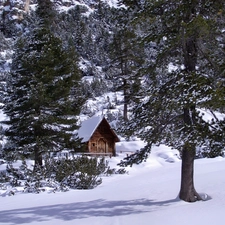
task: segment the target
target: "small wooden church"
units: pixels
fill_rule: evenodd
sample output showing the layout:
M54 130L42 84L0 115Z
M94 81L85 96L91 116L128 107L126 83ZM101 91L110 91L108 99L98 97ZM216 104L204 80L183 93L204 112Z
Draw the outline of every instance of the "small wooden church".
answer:
M99 116L95 116L91 118L82 122L80 127L78 131L78 137L82 139L82 143L85 143L85 152L98 155L105 155L116 156L115 143L120 141L118 137L111 127L107 120L106 121L105 117Z

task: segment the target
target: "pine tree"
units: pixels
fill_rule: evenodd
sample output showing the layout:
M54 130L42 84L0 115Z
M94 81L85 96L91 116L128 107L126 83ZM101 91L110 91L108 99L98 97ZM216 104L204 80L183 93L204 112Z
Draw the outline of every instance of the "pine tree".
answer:
M71 144L71 139L73 132L77 127L77 120L76 116L79 115L82 104L84 99L81 95L80 72L77 65L77 57L73 48L67 49L64 48L62 42L51 30L51 24L54 24L54 9L51 1L39 0L36 13L39 21L37 28L23 35L18 41L16 45L14 58L13 58L11 75L8 81L8 96L4 110L10 119L9 124L10 126L6 133L10 141L15 144L14 150L18 151L23 155L33 155L35 159L35 165L42 165L42 155L47 152L54 151L59 151Z
M114 91L123 91L124 99L124 106L123 115L124 121L128 121L128 106L131 101L132 97L132 92L133 87L138 85L137 73L139 73L139 69L143 63L144 51L143 46L138 43L138 37L132 27L129 22L131 16L129 12L125 9L118 9L118 12L114 19L118 21L113 31L113 38L112 42L110 46L110 53L111 61L109 65L108 64L109 70L108 68L107 76L113 81ZM128 15L125 19L123 16L124 14Z
M222 81L224 72L220 65L224 65L223 59L219 63L215 59L215 55L219 54L219 45L218 40L221 40L219 25L218 23L219 17L224 17L225 4L220 2L202 1L172 1L174 0L166 1L162 0L158 1L148 1L141 3L134 1L124 1L140 12L138 24L143 27L149 22L148 29L143 42L154 45L155 56L155 60L150 61L148 70L144 74L148 81L140 91L136 94L139 98L144 98L134 109L134 116L135 124L131 124L130 129L139 134L140 137L148 143L143 150L128 158L128 163L140 163L147 157L153 144L157 144L164 143L181 151L182 163L181 186L179 196L183 201L193 202L202 198L195 190L193 177L194 171L194 161L196 154L196 148L205 144L208 142L215 143L219 140L222 146L224 143L224 135L222 131L224 128L224 121L219 121L216 117L211 121L205 121L198 109L204 107L210 110L214 109L218 110L218 106L212 101L218 98L224 100L223 84L219 86L217 83L218 79ZM210 55L212 43L214 54Z

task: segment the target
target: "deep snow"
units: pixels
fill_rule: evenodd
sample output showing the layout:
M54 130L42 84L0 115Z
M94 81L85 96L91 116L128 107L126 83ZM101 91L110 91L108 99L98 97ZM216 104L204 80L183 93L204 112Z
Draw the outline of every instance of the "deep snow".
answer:
M150 158L143 164L127 168L129 174L123 175L114 175L110 177L104 177L101 185L92 190L75 190L67 192L32 194L18 194L8 197L0 197L0 225L15 225L24 224L37 225L41 224L46 225L108 225L214 225L225 225L225 219L224 213L225 207L225 159L220 157L213 159L199 159L195 161L195 186L197 191L203 195L207 194L207 201L203 201L194 203L187 203L179 200L177 197L180 185L180 177L181 163L177 156L177 152L164 146L153 148ZM118 157L109 159L111 167L114 167L127 154L131 154L144 145L139 141L131 142L120 142L117 146ZM96 98L96 101L89 100L87 105L92 105L93 111L98 111L102 114L107 110L97 103L104 98L107 105L110 98L111 102L115 98L115 94L107 94L101 98ZM210 119L214 117L207 112L200 111L206 117ZM117 1L109 0L111 6L117 7ZM65 7L60 10L64 11L70 9ZM87 17L92 10L88 8ZM4 116L0 112L0 119Z
M225 159L220 157L212 159L199 159L195 161L195 184L197 191L208 195L208 200L194 203L187 203L179 200L177 197L179 191L181 163L177 156L177 152L164 146L153 148L152 153L147 162L127 168L128 174L122 175L114 175L110 177L104 177L101 185L94 189L90 190L74 190L67 192L32 194L19 194L9 197L0 197L0 224L29 224L33 225L40 224L48 225L52 224L95 225L166 225L197 225L201 224L208 225L223 225L225 220L224 214L225 206ZM132 145L136 149L144 144L138 141L131 143L122 142L117 146L118 152L124 150L128 155ZM114 167L123 157L125 153L119 153L119 156L109 159L111 167Z

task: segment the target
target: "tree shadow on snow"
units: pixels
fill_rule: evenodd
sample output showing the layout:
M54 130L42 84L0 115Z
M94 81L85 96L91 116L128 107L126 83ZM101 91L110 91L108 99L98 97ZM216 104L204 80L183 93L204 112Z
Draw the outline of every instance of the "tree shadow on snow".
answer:
M28 208L24 208L0 211L0 223L20 224L36 222L41 222L48 221L54 219L65 221L76 220L91 217L110 217L127 215L132 214L139 214L149 212L156 210L156 206L167 206L179 201L179 199L175 199L164 201L157 201L145 199L141 199L124 201L107 201L103 199L93 200L95 201L81 202L77 202L66 204L61 204Z

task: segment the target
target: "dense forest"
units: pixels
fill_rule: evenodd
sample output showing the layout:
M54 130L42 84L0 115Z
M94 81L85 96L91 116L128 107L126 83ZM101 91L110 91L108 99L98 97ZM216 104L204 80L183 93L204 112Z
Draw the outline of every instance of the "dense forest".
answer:
M225 129L225 122L223 118L225 107L225 4L221 1L197 0L157 0L147 0L143 1L123 0L117 2L86 0L81 1L65 0L2 0L0 5L0 99L3 111L7 119L2 121L1 132L2 143L1 150L1 157L8 160L17 157L27 157L34 155L36 170L42 165L43 155L47 152L61 151L66 148L77 149L81 144L79 138L75 136L73 131L79 127L79 116L84 115L89 117L102 110L119 134L128 140L133 137L138 137L146 142L146 146L138 152L126 158L120 165L124 166L140 163L147 158L153 145L165 144L179 150L182 160L182 176L180 194L181 199L191 202L201 199L194 187L193 179L194 161L195 157L215 157L224 155ZM123 96L122 102L108 97L106 101L100 102L98 107L94 107L87 102L110 92L119 93ZM212 114L212 120L205 120L203 110ZM123 106L115 112L118 105Z

